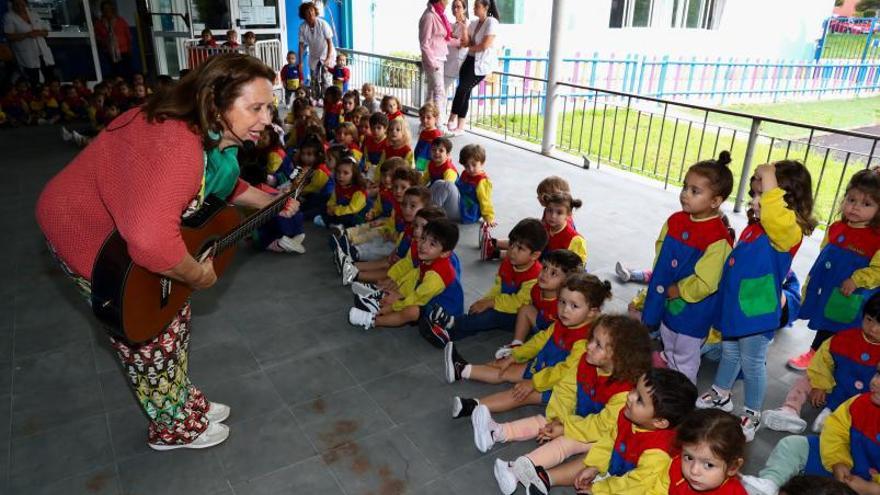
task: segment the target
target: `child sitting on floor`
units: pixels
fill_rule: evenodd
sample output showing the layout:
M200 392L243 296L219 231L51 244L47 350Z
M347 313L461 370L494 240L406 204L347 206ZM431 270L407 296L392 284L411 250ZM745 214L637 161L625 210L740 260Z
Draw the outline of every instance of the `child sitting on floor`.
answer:
M374 182L379 182L378 170L385 157L384 154L387 143L386 134L389 124L388 118L384 113L376 112L371 115L369 119L370 134L365 137L362 150L363 152L363 162L361 167L368 179Z
M436 104L432 102L426 102L419 110L419 117L421 128L417 143L414 150L415 164L417 170L423 172L428 168L428 164L432 161L431 152L432 143L438 138L444 135L437 127L437 121L439 117L439 110Z
M327 203L326 216L315 217L315 224L321 226L338 225L348 227L364 223L367 207L367 201L366 182L361 174L355 158L348 152L344 152L335 166L334 172L335 188Z

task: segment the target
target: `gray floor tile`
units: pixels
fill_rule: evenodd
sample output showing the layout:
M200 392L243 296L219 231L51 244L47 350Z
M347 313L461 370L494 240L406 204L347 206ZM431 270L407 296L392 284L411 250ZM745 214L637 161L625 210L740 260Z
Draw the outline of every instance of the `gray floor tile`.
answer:
M40 482L51 482L81 473L93 467L109 464L112 460L112 450L106 420L102 414L67 424L38 434L12 440L12 459L10 477L11 486L26 486Z
M16 357L20 359L33 354L46 352L57 349L63 349L71 344L90 341L91 328L86 320L80 319L71 321L63 317L65 324L32 323L25 325L16 324L15 353Z
M342 363L360 383L365 383L403 369L419 364L427 356L436 355L437 351L421 340L415 327L405 327L401 329L379 329L375 330L376 337L361 345L349 345L337 352Z
M153 451L143 455L134 457L118 463L119 474L123 493L128 494L198 495L213 495L228 488L220 463L212 450L197 450L180 449L161 453Z
M115 468L115 464L111 463L82 474L49 483L42 482L26 487L10 487L10 495L118 495L122 494Z
M439 478L430 482L420 489L419 492L422 495L446 495L451 493L455 493L451 484L446 478Z
M231 407L231 415L224 423L231 425L273 412L285 406L285 404L264 372L259 371L222 381L210 382L201 387L208 400L225 404Z
M364 339L363 333L349 327L340 314L337 318L333 315L326 317L315 317L305 320L296 319L288 321L286 325L273 328L267 328L249 335L245 342L261 365L270 366L284 360L297 360L325 353Z
M256 371L259 366L248 349L242 345L232 342L221 342L190 350L189 365L190 380L198 387L203 383L225 380Z
M227 479L234 483L246 481L272 472L315 455L314 450L305 435L295 423L294 418L288 410L284 409L267 415L253 418L236 424L231 427L230 438L216 450L216 454L221 462Z
M309 493L327 495L344 495L330 471L319 457L312 458L274 472L262 477L233 485L236 495L268 495L301 493L305 494Z
M285 402L289 404L295 404L333 393L339 390L350 387L354 384L354 379L333 355L336 353L326 353L314 357L298 360L287 361L267 369L266 373Z
M111 411L137 404L136 396L131 388L127 374L120 368L108 370L99 374L99 378L101 389L101 397L106 411Z
M323 452L340 446L348 442L368 436L389 428L394 425L387 416L360 387L355 387L337 393L325 396L293 406L292 410L303 430L317 448Z
M95 415L103 415L104 409L100 394L96 394L95 385L86 383L82 386L71 387L50 392L38 391L31 393L18 393L13 396L12 405L12 434L13 438L37 434L64 424ZM45 407L48 403L63 404L63 408Z
M11 437L12 420L11 404L12 396L8 394L4 395L0 395L0 451L4 450L4 447L8 445L8 442Z
M347 494L388 493L417 493L421 487L437 477L439 473L397 428L364 439L351 442L322 455L323 460L335 474Z
M96 366L96 370L100 373L112 370L121 373L122 368L114 350L111 347L109 339L103 331L99 332L93 332L92 348Z
M109 424L115 458L119 462L140 455L154 452L147 445L149 420L140 407L132 400L130 406L107 413L107 420Z
M72 344L64 348L26 357L19 359L16 355L14 375L15 391L20 392L49 391L69 388L91 383L97 386L97 376L90 342L86 341Z

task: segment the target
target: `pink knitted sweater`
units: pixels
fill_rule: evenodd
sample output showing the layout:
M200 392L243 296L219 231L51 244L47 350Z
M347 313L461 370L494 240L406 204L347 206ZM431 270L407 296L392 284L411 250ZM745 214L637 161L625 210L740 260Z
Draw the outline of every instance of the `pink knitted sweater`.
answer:
M139 109L132 109L119 117L93 140L77 157L47 183L37 202L36 218L44 234L62 260L81 276L90 280L95 259L103 242L114 229L118 229L128 246L129 254L134 262L154 272L166 271L182 261L187 252L180 234L181 214L200 191L204 167L203 147L200 136L190 130L184 122L173 120L149 124ZM244 188L240 181L233 195L240 194Z

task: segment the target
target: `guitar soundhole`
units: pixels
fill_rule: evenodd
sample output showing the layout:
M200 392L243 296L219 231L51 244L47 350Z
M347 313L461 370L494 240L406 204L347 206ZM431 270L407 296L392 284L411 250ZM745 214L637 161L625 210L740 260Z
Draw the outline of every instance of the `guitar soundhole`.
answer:
M160 287L161 291L160 296L160 307L164 308L168 303L170 296L172 288L172 280L166 277L162 277L160 280Z

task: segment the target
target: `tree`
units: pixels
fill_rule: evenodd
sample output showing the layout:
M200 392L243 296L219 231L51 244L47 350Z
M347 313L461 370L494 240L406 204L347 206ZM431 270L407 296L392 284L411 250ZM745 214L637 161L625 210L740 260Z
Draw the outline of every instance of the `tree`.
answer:
M878 11L880 11L880 0L859 0L856 5L856 11L860 13L864 17L869 17L876 16Z

